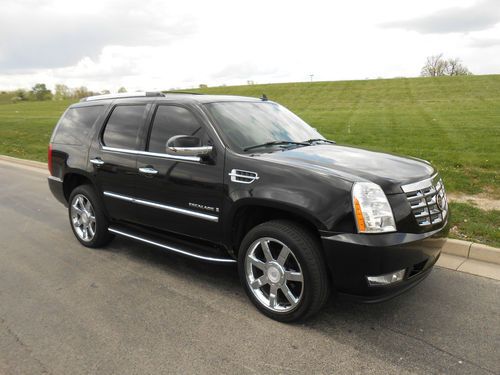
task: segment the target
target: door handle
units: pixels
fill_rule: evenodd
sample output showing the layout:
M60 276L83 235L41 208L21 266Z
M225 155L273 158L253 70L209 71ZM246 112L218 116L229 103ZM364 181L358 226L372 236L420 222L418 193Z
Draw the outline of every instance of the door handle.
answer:
M139 172L148 175L154 175L158 174L158 170L155 169L151 167L141 167L140 169L139 167Z
M104 164L105 163L101 158L97 157L93 159L90 159L90 163L92 163L92 164L97 166L98 167Z

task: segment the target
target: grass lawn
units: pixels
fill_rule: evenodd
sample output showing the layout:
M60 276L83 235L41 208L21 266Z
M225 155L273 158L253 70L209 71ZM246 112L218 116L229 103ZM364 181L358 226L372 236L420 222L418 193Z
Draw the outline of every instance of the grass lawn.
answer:
M46 161L48 144L52 131L59 118L71 101L22 102L14 104L10 104L10 98L4 98L8 95L0 95L0 154L8 155L21 158L42 161Z
M450 229L449 236L464 240L484 243L500 248L500 211L496 210L484 211L469 204L461 203L452 203L450 208L452 215L451 222L449 226Z
M282 103L315 127L326 137L339 143L422 158L431 161L440 171L448 191L470 194L484 193L493 199L500 199L500 75L426 78L275 84L211 88L191 90L206 93L254 96L260 97L264 93L272 100ZM0 95L0 153L23 158L45 161L48 141L53 127L69 102L59 101L10 103L11 94ZM498 211L481 211L469 204L453 204L454 213L451 225L457 227L451 234L458 237L468 236L487 243L499 245L500 224ZM474 224L461 220L468 215L473 218Z
M317 129L326 137L342 144L348 144L371 149L418 157L431 161L440 171L449 191L462 192L470 194L485 192L500 200L500 75L482 76L425 78L284 84L210 88L196 91L204 93L261 96L263 92L270 98L288 107Z

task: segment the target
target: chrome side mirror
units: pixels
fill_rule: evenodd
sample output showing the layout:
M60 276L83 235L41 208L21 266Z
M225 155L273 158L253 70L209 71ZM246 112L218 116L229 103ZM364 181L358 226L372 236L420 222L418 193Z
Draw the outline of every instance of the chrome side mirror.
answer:
M167 142L166 145L166 152L171 155L194 156L201 156L209 154L213 148L212 146L202 146L199 138L191 136L183 135L172 136Z

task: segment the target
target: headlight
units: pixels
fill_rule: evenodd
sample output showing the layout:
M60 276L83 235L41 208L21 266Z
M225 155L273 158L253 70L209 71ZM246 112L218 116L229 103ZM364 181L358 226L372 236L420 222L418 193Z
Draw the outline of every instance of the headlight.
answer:
M396 227L391 207L383 191L379 185L369 182L358 182L353 185L352 192L353 205L358 231L360 233L374 233L391 232L396 231Z

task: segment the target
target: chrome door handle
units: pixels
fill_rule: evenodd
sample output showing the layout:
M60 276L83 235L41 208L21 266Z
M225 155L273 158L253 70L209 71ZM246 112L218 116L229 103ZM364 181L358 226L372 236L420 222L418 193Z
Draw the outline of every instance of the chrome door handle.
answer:
M93 165L99 166L103 165L105 163L102 159L98 158L93 158L95 159L90 159L90 163L95 164Z
M156 169L149 167L141 167L143 168L139 168L139 172L148 175L154 175L158 174L158 171Z

